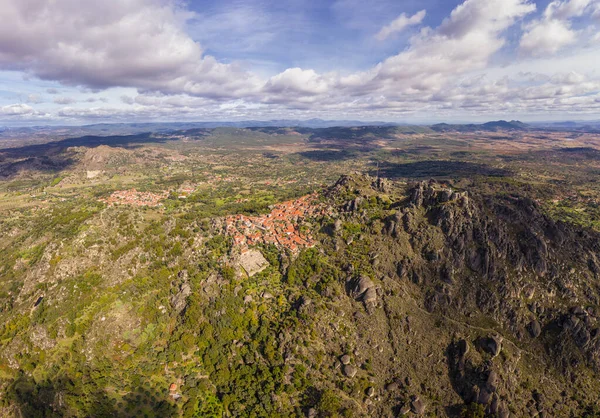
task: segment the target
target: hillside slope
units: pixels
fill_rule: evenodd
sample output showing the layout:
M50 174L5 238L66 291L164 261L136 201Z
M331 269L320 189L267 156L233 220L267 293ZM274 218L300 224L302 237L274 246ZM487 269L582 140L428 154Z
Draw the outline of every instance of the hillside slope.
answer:
M4 263L0 339L1 416L327 416L386 417L417 413L426 416L529 416L566 417L597 416L599 356L600 234L549 218L535 201L508 186L501 191L429 181L409 185L357 174L343 177L333 186L323 190L312 204L320 208L288 220L300 236L310 236L313 247L294 252L275 242L248 247L227 235L227 219L203 219L190 212L181 217L152 219L140 208L94 205L62 214L54 226L32 221L27 230L12 228L8 219L3 225L7 238L0 246Z

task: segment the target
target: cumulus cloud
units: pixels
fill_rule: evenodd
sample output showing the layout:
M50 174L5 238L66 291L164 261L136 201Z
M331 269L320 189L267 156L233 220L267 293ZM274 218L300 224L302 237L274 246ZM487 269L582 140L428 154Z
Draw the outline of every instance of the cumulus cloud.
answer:
M483 68L488 64L489 60L505 43L503 33L518 20L535 10L535 5L527 0L467 0L452 11L451 15L436 29L424 30L412 39L410 47L405 51L384 61L381 66L374 80L384 86L392 84L399 92L420 94L441 88L452 76Z
M81 4L80 0L58 0L51 2L44 0L15 1L0 0L0 67L9 70L20 70L42 79L53 80L70 85L79 85L97 89L119 86L134 87L143 90L160 90L166 92L228 97L255 90L255 78L233 65L223 64L204 54L202 48L184 32L184 24L192 15L179 7L177 0L110 0Z
M36 112L34 110L31 106L24 104L14 104L0 107L0 115L5 116L15 116L30 115Z
M587 8L592 4L592 0L567 0L565 1L554 1L549 4L545 10L544 17L548 19L561 19L563 20L581 16L585 13Z
M81 6L80 0L32 0L20 1L0 0L0 68L21 71L31 76L56 81L72 87L45 90L55 96L55 116L75 120L195 120L283 117L372 117L380 120L420 112L425 114L461 112L471 115L518 112L556 111L574 108L587 112L597 108L600 85L593 69L594 45L588 45L587 65L579 65L574 52L568 64L549 61L535 55L551 54L578 41L580 25L571 22L582 16L588 17L599 4L598 0L553 1L537 18L522 26L524 33L517 48L528 56L518 54L507 41L522 27L518 24L537 9L533 0L464 0L436 27L423 27L411 36L401 51L362 71L350 73L344 71L323 73L311 68L289 68L261 79L238 66L217 61L186 33L185 26L192 14L183 9L179 0L108 0ZM410 16L403 14L379 31L377 38L384 39L410 26L423 24L425 10ZM42 114L27 105L12 105L1 108L0 115L17 114L34 118ZM109 92L113 105L101 105L108 99L86 96L114 86L132 87ZM502 69L494 64L500 50L505 54L514 54L517 61ZM90 105L68 106L76 102L71 95ZM196 26L207 19L193 19ZM374 33L379 29L370 27L368 33Z
M536 56L554 54L566 47L577 43L579 32L572 28L571 20L576 17L580 17L594 6L592 0L567 0L563 1L557 0L551 2L544 11L542 18L531 22L525 26L525 31L521 39L520 44L521 51L526 54Z
M364 101L366 105L378 107L399 105L400 101L411 101L416 97L427 98L444 87L458 75L485 68L494 54L505 44L504 33L519 19L534 11L536 6L528 0L468 0L455 9L437 29L425 28L412 38L407 49L366 71L343 76L334 73L319 74L312 70L296 68L287 70L271 78L265 85L263 102L285 102L297 108L318 102L321 107L347 101L358 107L360 101Z
M325 77L319 75L313 70L303 70L300 68L291 68L275 76L271 77L264 87L264 91L268 93L305 94L311 95L328 92L329 84Z
M45 120L51 117L51 115L37 110L31 106L26 104L12 104L4 106L0 106L0 116L1 120L29 121L38 120Z
M386 39L393 34L401 32L406 28L410 26L418 25L422 22L426 15L426 10L422 10L411 16L407 16L404 12L397 18L389 24L383 27L378 33L375 37L379 40L382 41Z
M520 47L522 51L530 55L536 55L553 54L567 46L575 43L577 39L577 35L575 31L571 29L569 22L553 19L549 20L536 21L532 24L527 26L527 31L520 40Z
M587 77L581 73L574 71L566 73L559 73L552 76L550 80L553 84L562 85L562 84L569 85L580 85L587 81Z

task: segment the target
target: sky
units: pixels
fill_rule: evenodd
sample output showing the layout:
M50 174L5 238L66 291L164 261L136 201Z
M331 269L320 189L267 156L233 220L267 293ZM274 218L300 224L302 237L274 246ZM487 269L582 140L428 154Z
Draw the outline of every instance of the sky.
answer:
M0 0L0 125L67 125L111 122L212 121L303 119L311 118L416 123L484 121L495 119L516 119L525 121L600 120L600 0L203 0Z

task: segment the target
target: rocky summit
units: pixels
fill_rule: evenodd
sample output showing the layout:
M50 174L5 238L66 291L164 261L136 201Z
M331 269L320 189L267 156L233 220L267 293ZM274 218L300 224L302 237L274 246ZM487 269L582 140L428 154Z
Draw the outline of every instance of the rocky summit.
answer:
M382 388L377 402L362 404L366 416L389 416L409 410L422 415L427 408L433 416L510 416L578 416L594 410L598 397L594 376L599 370L600 338L597 321L599 233L550 219L535 201L515 191L489 194L473 188L454 187L451 183L428 181L406 185L387 181L383 194L380 180L361 176L344 176L326 194L338 202L339 211L331 223L342 221L342 227L331 227L329 237L323 239L323 256L338 260L345 289L331 303L344 313L330 326L351 332L334 333L326 340L339 342L341 350L350 348L358 353L356 360L364 363L358 376ZM373 297L366 301L364 295L372 289Z

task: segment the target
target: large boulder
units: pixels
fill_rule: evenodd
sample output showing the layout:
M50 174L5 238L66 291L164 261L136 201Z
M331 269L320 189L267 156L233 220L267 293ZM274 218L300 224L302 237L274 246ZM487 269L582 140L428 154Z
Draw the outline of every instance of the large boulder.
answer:
M357 368L349 364L343 367L343 371L346 376L350 378L353 378L357 373Z
M369 277L365 276L361 276L356 282L354 289L353 289L355 293L359 297L363 295L367 290L374 287L374 283L373 282Z
M411 410L414 414L419 415L421 415L425 413L426 408L424 403L418 396L414 396L411 402Z
M529 332L532 338L536 338L540 335L542 331L540 323L536 320L534 320L528 325Z
M497 356L501 353L503 337L499 335L494 335L480 340L480 345L482 349L488 353L493 357Z
M364 302L368 306L375 305L377 301L377 293L375 285L373 281L368 277L363 275L356 279L351 282L350 291L351 295L357 300Z

